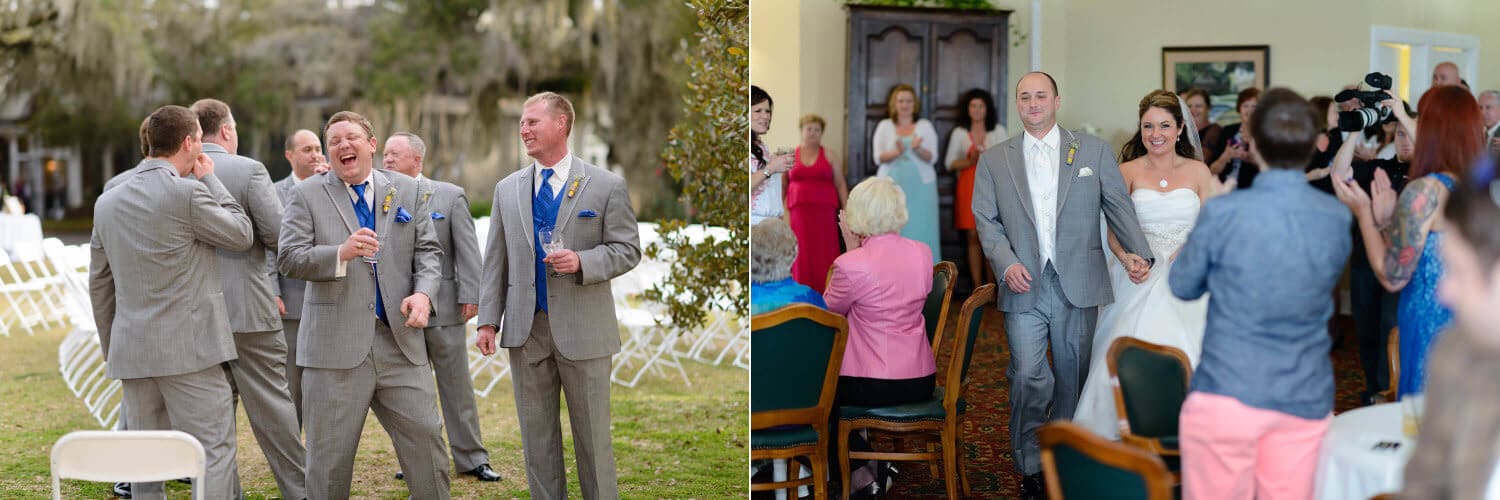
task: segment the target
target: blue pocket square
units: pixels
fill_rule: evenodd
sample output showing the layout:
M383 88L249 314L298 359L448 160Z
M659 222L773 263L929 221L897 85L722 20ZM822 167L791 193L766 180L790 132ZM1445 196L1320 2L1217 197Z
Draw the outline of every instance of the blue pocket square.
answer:
M597 217L598 213L594 211L589 209L585 209L578 213L578 217Z
M447 218L440 212L435 211L431 213L431 219L434 220L443 220Z
M412 219L411 215L402 207L398 207L395 217L395 222L400 223L409 223Z

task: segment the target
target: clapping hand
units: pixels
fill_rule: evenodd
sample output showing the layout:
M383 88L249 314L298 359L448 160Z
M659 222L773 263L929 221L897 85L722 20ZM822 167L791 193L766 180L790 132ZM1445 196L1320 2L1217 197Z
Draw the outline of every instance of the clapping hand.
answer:
M838 223L842 237L848 252L858 248L862 244L862 239L856 234L851 231L848 226L846 220L847 216L845 210L840 210L838 216Z
M1332 184L1336 197L1348 207L1357 217L1369 215L1372 203L1370 196L1358 184L1352 176L1352 170L1346 167L1336 171L1333 175Z
M914 150L920 148L922 141L923 137L920 135L914 135L912 141L912 149Z
M1384 169L1376 169L1375 177L1371 185L1371 211L1377 227L1385 227L1394 211L1397 201L1397 195L1387 174Z

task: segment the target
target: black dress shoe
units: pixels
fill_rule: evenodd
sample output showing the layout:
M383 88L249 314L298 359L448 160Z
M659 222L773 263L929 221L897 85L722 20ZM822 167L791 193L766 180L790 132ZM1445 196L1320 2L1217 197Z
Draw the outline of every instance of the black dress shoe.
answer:
M1036 473L1024 477L1022 481L1021 496L1022 500L1045 500L1047 497L1047 492L1042 473Z
M398 480L404 480L404 473L399 470L395 473L394 478Z
M474 477L480 481L490 482L499 481L502 479L501 475L494 471L489 464L483 464L471 470L462 473Z
M113 484L112 492L116 497L124 499L132 499L131 483L122 482Z

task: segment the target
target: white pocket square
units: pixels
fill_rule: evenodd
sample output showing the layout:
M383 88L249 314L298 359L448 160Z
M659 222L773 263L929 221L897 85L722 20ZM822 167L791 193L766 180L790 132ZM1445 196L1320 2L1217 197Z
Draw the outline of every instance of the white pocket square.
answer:
M1087 177L1095 175L1093 171L1090 167L1084 167L1079 170L1078 177L1082 178L1083 177Z

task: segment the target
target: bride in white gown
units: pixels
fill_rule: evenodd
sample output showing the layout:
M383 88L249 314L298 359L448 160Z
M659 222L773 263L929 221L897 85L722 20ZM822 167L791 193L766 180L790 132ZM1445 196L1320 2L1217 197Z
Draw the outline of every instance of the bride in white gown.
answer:
M1109 439L1118 439L1120 426L1105 355L1114 339L1127 336L1184 350L1195 368L1200 354L1207 313L1207 297L1190 302L1177 299L1171 292L1167 279L1178 251L1192 229L1203 200L1218 192L1222 187L1201 160L1193 123L1185 123L1181 103L1176 94L1158 89L1141 100L1138 134L1122 148L1120 169L1135 206L1136 214L1156 261L1147 274L1137 283L1120 264L1118 257L1110 259L1109 272L1116 302L1102 308L1093 342L1091 363L1073 421ZM1124 253L1111 233L1108 238L1115 257Z

